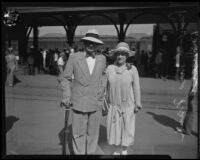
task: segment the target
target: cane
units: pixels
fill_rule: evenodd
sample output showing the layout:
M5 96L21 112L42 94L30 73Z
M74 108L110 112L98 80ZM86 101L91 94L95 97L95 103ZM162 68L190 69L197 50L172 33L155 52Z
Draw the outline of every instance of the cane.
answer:
M61 108L63 105L65 109L65 116L64 131L64 141L62 149L62 154L65 155L66 155L66 150L68 142L68 138L69 132L68 124L70 109L72 107L68 107L72 105L71 103L69 106L62 103L60 104Z

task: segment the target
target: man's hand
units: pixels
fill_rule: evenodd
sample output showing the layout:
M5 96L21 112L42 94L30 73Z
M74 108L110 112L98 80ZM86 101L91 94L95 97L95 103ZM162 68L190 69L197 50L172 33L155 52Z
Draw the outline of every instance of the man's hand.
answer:
M63 107L68 108L68 109L72 106L71 99L70 97L69 97L65 99L61 101L61 102L60 106Z

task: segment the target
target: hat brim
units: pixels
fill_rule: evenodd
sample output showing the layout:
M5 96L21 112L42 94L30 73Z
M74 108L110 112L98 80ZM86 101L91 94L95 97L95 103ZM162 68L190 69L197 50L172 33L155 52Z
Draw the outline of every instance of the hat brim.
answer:
M120 52L126 52L128 55L128 57L131 57L135 55L135 52L127 49L128 50L119 48L117 49L116 49L109 51L109 56L112 57L117 53Z
M104 44L102 41L96 38L90 37L85 37L80 40L83 40L89 41L99 44Z

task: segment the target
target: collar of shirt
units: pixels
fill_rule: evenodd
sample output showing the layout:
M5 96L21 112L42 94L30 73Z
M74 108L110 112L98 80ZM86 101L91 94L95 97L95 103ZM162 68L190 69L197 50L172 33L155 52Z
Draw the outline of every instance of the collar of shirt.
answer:
M85 54L85 58L89 58L90 57L94 59L95 59L95 56L97 55L92 56L94 55L88 55L85 51L84 56Z

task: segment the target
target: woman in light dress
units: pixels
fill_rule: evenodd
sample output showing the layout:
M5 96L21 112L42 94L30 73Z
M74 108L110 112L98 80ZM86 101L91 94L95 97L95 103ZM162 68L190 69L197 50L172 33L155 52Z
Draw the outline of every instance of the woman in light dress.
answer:
M134 65L128 67L126 61L128 57L133 56L134 52L130 51L128 44L124 42L120 42L117 46L115 50L110 51L110 55L115 58L115 63L108 66L106 71L107 77L107 91L106 98L109 106L108 110L107 123L107 136L108 144L115 145L115 150L114 155L120 154L127 155L127 151L128 147L134 143L135 125L135 116L138 111L142 108L141 104L140 95L140 87L138 71Z
M18 67L17 58L15 54L14 53L13 48L11 45L8 49L8 51L6 51L6 56L5 56L7 67L8 79L8 83L10 87L13 87L14 85L15 72Z

